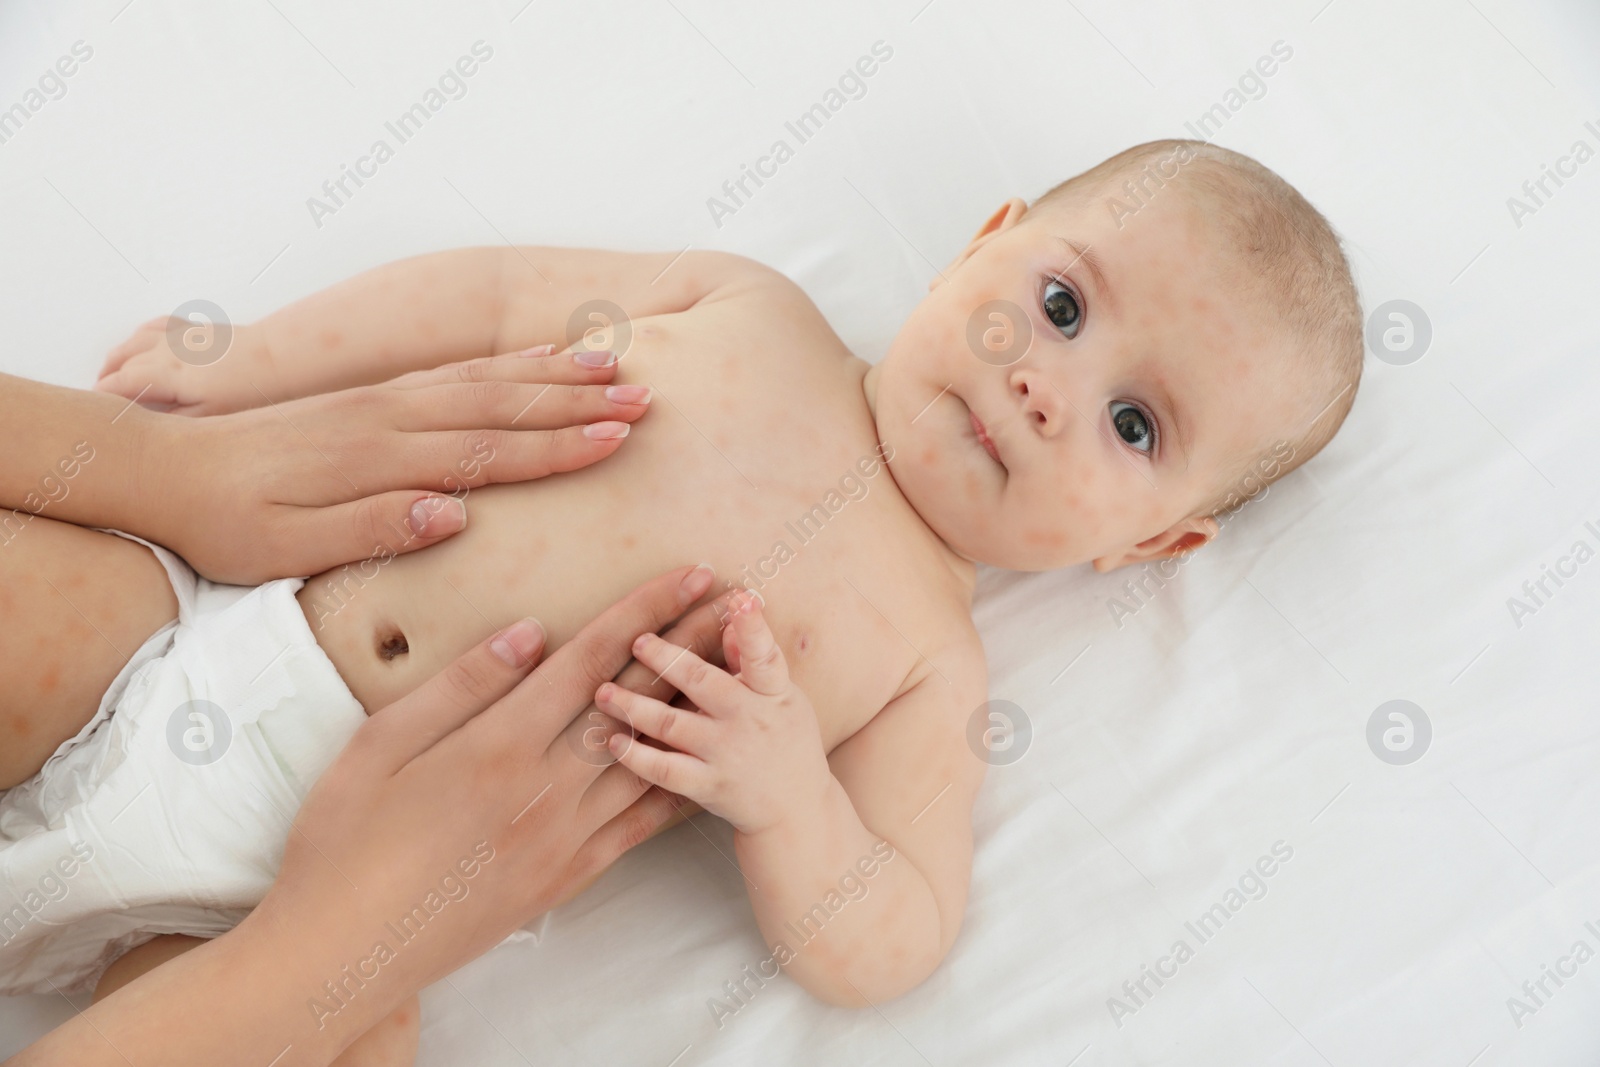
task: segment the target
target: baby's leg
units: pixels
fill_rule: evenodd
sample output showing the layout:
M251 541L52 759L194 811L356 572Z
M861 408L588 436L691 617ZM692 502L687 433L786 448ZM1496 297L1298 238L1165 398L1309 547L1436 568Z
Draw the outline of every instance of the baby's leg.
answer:
M399 1008L360 1037L333 1062L331 1067L407 1067L414 1063L418 1044L420 1012L417 996L413 995ZM97 1002L161 964L203 943L203 939L179 935L163 935L129 951L109 967L96 987L93 999Z
M60 744L76 734L95 712L104 693L124 664L149 636L177 615L176 599L163 566L147 548L126 539L37 515L22 524L15 513L0 514L0 631L0 727L0 790L31 778Z

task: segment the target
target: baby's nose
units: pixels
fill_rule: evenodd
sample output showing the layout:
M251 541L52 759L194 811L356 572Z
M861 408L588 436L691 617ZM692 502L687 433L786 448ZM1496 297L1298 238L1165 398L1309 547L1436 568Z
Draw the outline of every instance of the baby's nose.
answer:
M1040 372L1031 369L1019 368L1011 375L1011 388L1020 405L1020 417L1030 429L1045 436L1054 436L1063 431L1066 420L1073 417L1073 404L1059 385Z

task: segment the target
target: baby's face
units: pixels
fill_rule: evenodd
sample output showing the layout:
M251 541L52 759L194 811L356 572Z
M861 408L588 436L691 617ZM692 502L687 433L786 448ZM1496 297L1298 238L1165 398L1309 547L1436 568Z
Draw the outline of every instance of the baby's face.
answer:
M969 558L1012 569L1042 570L1092 561L1102 570L1202 545L1217 529L1213 519L1193 514L1222 492L1234 471L1303 425L1299 389L1291 388L1287 339L1251 308L1232 280L1222 238L1185 194L1168 188L1118 227L1100 194L1028 209L1017 199L997 213L915 309L868 380L879 436L893 449L890 470L915 510L954 550Z

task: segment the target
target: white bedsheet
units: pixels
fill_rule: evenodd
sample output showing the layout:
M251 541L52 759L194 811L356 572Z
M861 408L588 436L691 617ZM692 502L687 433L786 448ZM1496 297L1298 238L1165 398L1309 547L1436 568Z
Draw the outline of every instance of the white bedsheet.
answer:
M1 370L85 386L105 351L142 320L204 297L243 322L357 271L409 253L502 240L642 249L725 248L769 261L802 284L857 353L876 359L933 274L1007 196L1029 197L1130 143L1184 132L1280 40L1293 54L1221 128L1219 142L1256 155L1302 189L1348 237L1367 309L1401 298L1425 308L1434 338L1422 360L1402 367L1371 358L1352 418L1326 453L1253 504L1135 615L1112 618L1127 573L982 574L977 613L992 662L992 693L1025 709L1034 739L1021 761L993 769L977 806L977 858L967 925L947 962L924 987L875 1011L832 1010L778 980L717 1027L707 1003L764 954L720 823L705 816L630 854L584 897L549 917L541 943L503 947L425 993L421 1064L1208 1064L1590 1067L1600 1061L1600 960L1590 960L1519 1024L1507 1002L1581 940L1600 951L1599 563L1588 561L1519 619L1507 603L1580 541L1600 548L1596 259L1600 251L1600 159L1587 161L1518 220L1506 201L1583 141L1600 149L1600 14L1585 0L1368 0L932 3L760 5L708 0L589 5L533 0L440 4L10 0L0 7L0 109L14 104L80 39L93 54L0 148ZM306 204L481 39L494 55L348 202L317 220ZM893 55L748 201L718 222L707 205L879 40ZM1392 699L1414 701L1432 722L1431 748L1411 766L1380 762L1365 739L1369 716ZM1204 943L1188 928L1276 844L1293 855ZM17 1049L74 1010L58 997L0 1001L0 1054ZM1138 1003L1122 989L1184 939L1195 954Z

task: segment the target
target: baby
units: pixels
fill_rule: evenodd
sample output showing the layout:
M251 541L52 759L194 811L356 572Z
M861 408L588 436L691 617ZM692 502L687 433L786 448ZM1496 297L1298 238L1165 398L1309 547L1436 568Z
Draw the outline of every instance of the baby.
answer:
M1163 141L1134 147L1055 187L1033 204L1006 202L937 278L875 367L855 358L796 284L758 264L727 254L640 255L532 247L441 252L377 269L236 331L226 359L201 367L175 359L158 328L142 331L116 353L98 387L201 415L384 379L444 362L565 342L560 359L620 359L603 432L620 434L649 405L630 445L602 464L540 481L472 490L470 528L437 548L247 590L196 581L178 559L100 534L159 587L164 566L177 591L179 624L146 667L119 675L99 710L31 779L0 798L0 910L54 869L69 891L27 911L49 922L0 929L0 986L9 992L90 982L127 949L163 960L177 949L156 934L216 935L265 892L298 800L367 712L398 699L494 629L533 613L555 648L638 582L688 560L707 560L748 618L739 632L774 636L742 648L736 676L658 639L641 639L635 655L686 693L675 708L606 684L592 713L589 758L613 760L729 821L756 920L777 963L813 994L835 1004L881 1003L922 982L949 951L961 925L972 857L970 811L987 762L968 734L987 701L985 654L970 617L976 562L1031 572L1092 562L1098 571L1188 553L1210 540L1244 480L1271 481L1311 458L1334 434L1352 403L1363 360L1359 301L1336 234L1295 190L1253 159L1201 142ZM219 728L233 737L221 760L173 759L190 731ZM463 471L494 462L492 437L473 455L440 457Z

